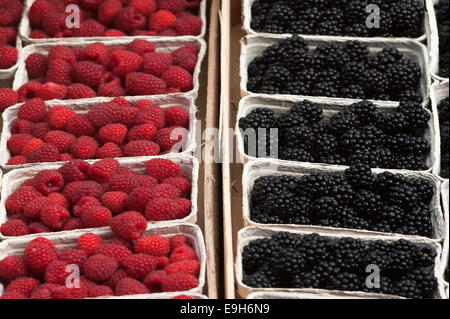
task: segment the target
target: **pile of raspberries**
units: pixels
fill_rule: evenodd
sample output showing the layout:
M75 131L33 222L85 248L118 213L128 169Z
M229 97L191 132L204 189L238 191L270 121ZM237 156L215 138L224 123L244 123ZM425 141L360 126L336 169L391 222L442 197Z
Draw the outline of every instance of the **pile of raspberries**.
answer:
M191 290L199 285L198 279L201 267L196 253L192 247L193 244L186 235L180 234L169 237L164 237L156 235L140 236L131 241L117 236L107 242L94 233L85 233L78 238L76 248L68 249L57 248L50 240L43 237L35 238L29 242L21 255L13 255L0 260L0 279L5 285L5 291L0 299L77 299L107 296L118 296ZM80 270L79 286L70 287L66 283L66 278L74 273L66 270L68 266L76 267ZM181 295L177 299L184 299L189 297Z
M386 171L373 178L371 169L366 165L354 165L347 169L344 174L335 173L331 174L325 174L315 173L299 177L291 176L264 176L257 179L254 184L250 195L251 207L251 219L259 223L311 225L330 227L355 229L429 237L433 236L431 203L434 192L434 185L429 181L418 178L408 178L401 174L394 174Z
M98 42L92 43L83 48L71 48L64 45L57 45L51 48L47 56L40 53L33 53L28 56L25 62L27 72L31 81L21 86L18 90L18 101L22 102L31 98L38 97L44 100L59 99L73 99L90 98L98 96L114 97L119 96L149 95L187 92L193 89L193 79L192 75L196 66L200 48L195 45L187 45L169 53L155 52L155 47L151 42L140 39L136 39L127 45L118 45L108 48L105 44Z
M17 34L17 27L21 19L23 6L22 2L19 0L0 0L0 69L8 69L17 63L18 52L15 46ZM1 107L1 101L0 103L0 109Z
M140 36L195 36L201 33L202 21L198 16L201 0L79 0L37 0L32 4L28 16L32 30L29 37L36 39L73 37L103 37ZM66 19L72 12L66 13L66 7L71 4L77 4L80 9L80 28L67 28Z
M147 228L147 221L160 221L182 219L191 214L191 181L182 175L180 165L167 159L159 158L145 162L146 175L141 175L134 171L120 166L116 159L103 159L91 165L81 160L70 161L56 170L44 169L26 181L7 198L5 205L9 218L0 228L0 232L5 236L21 236L31 234L110 226L112 231L127 240L135 240Z
M124 98L116 98L111 101L95 105L86 113L77 113L61 105L53 107L48 110L44 101L38 98L34 98L24 103L20 108L16 119L12 124L11 131L12 135L7 142L7 146L12 155L6 165L18 165L28 163L66 161L73 159L98 159L140 156L152 156L181 151L174 148L180 143L185 143L188 132L189 122L189 113L183 106L173 106L162 108L147 100L140 100L132 106Z
M247 87L248 91L257 93L319 96L398 101L407 98L421 103L423 98L418 90L422 72L420 65L415 61L404 56L402 52L393 47L387 47L375 54L369 52L369 47L358 41L348 41L344 43L327 43L321 44L314 48L309 47L307 41L297 35L292 36L266 48L262 54L251 61L248 67L248 80Z
M261 128L266 130L266 154L257 154L262 157L272 153L276 144L278 144L278 159L303 162L325 163L333 165L350 165L358 163L364 163L374 167L394 169L425 170L427 166L425 160L431 150L431 146L424 134L430 119L429 113L418 102L400 102L398 107L390 112L377 110L376 106L370 101L362 101L351 105L344 110L333 114L325 121L322 108L313 104L306 99L293 105L288 113L275 114L273 110L266 108L257 108L239 120L239 126L243 133L254 131L257 135ZM249 156L249 146L255 146L248 141L248 136L244 134L245 151ZM272 134L274 129L278 129L278 139ZM258 141L263 142L264 136L258 137Z

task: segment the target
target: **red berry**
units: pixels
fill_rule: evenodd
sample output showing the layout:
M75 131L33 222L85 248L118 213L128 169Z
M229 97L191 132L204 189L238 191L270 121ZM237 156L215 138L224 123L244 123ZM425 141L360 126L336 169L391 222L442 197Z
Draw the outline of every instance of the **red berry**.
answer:
M70 133L77 137L86 136L92 136L95 131L95 128L89 120L88 115L84 114L75 114L68 120L65 126L65 130Z
M58 170L62 175L64 179L65 182L68 183L75 181L82 181L86 180L86 175L88 170L90 166L88 163L82 160L73 160L65 164L58 169Z
M9 284L6 289L6 293L17 293L22 295L26 297L30 296L34 289L40 285L40 283L37 279L29 277L23 277L16 279Z
M126 92L131 95L148 95L163 94L166 88L166 82L157 77L153 76L149 74L138 72L133 72L126 75L125 84Z
M189 91L193 89L193 80L192 76L189 72L182 68L178 66L171 66L164 71L161 76L161 79L165 82L167 87L180 89L183 93Z
M144 213L148 202L151 198L152 192L152 188L150 187L140 187L135 189L130 193L130 194L128 198L127 197L126 205L129 210L137 211L143 213Z
M146 218L150 221L156 221L173 220L177 218L179 212L178 207L173 199L160 198L149 201L146 208L145 213Z
M70 249L63 252L58 255L58 259L67 263L68 264L73 264L79 266L77 267L82 267L82 266L87 259L87 255L85 251L80 249Z
M6 164L7 165L20 165L25 164L27 163L27 159L23 156L13 156L15 157L11 157Z
M40 192L44 195L47 195L53 192L59 192L63 188L64 184L64 180L62 175L56 170L40 170L35 176L33 180L33 186Z
M50 61L58 59L61 59L68 63L68 64L72 65L76 62L76 58L73 50L67 46L63 45L56 45L50 48L47 58Z
M67 86L72 83L72 76L71 72L72 68L72 65L62 59L55 59L53 60L49 60L48 64L47 75L46 80L52 82L62 85Z
M158 129L162 129L165 125L165 117L164 110L158 106L156 105L149 105L141 110L137 115L135 119L135 123L137 126L145 124L153 124Z
M119 13L122 9L122 2L118 0L106 0L99 5L98 10L97 17L98 15L98 20L105 25L109 25L112 24Z
M61 230L64 223L64 221L70 217L70 212L65 208L61 206L57 205L45 205L41 210L40 217L41 215L41 220L45 225L50 227L56 230Z
M182 234L178 234L180 235L176 235L170 239L170 251L174 251L177 248L183 246L190 246L190 244L189 240L187 236Z
M155 47L154 46L151 42L141 39L136 39L129 43L127 47L129 51L131 51L141 56L142 56L147 53L151 53L155 51ZM136 3L138 1L153 1L151 0L132 0Z
M115 74L119 76L123 76L129 73L134 72L138 70L143 60L141 56L133 52L129 51L121 50L122 51L117 51L112 54L111 55L109 64Z
M167 184L159 184L152 188L151 194L150 195L150 199L157 199L161 198L174 199L179 197L180 193L178 189L171 185Z
M72 154L75 158L84 159L89 159L94 158L98 148L98 143L92 138L88 136L84 136L77 138L71 145L70 150Z
M128 194L130 194L132 191L140 186L138 181L135 177L135 176L128 174L115 174L110 180L110 190L113 191L119 191L124 192Z
M70 84L67 88L66 99L76 99L89 98L96 97L96 95L95 91L90 88L89 86L79 83L72 83L74 84Z
M93 181L83 181L73 189L72 193L70 195L70 199L73 204L76 204L82 198L86 196L92 196L98 198L100 198L104 191L101 185Z
M104 207L99 206L95 206L87 210L81 215L81 219L83 226L89 228L93 228L107 226L109 223L112 217L111 211L108 209Z
M187 199L190 195L191 191L191 182L186 178L182 176L176 176L178 177L173 177L167 178L162 181L163 184L168 184L173 186L178 189L182 197L186 197Z
M103 244L103 240L98 236L94 234L90 233L85 233L80 236L78 240L78 249L82 250L89 256L93 255L95 251L99 246Z
M122 157L123 155L121 150L119 146L113 143L107 142L109 143L105 143L102 147L98 149L95 157L99 159L111 158L115 158Z
M181 261L170 264L166 267L164 269L168 275L169 274L180 273L189 274L195 277L198 277L200 272L200 264L195 260L185 260Z
M90 109L87 115L89 120L95 127L100 128L110 124L116 123L120 123L122 116L122 107L113 102L106 102L104 103L98 104Z
M82 21L79 28L75 28L71 30L73 30L73 36L76 37L97 37L103 36L103 35L105 31L105 26L97 21L93 19L87 19L83 21Z
M0 112L2 112L7 108L19 102L19 97L18 93L11 89L7 88L0 88Z
M63 129L70 118L74 116L75 112L71 110L64 106L55 106L50 109L46 114L46 118L49 123L53 128L58 129Z
M62 285L66 283L66 279L68 275L68 272L66 272L68 264L67 262L60 260L53 260L47 267L45 271L45 281L49 283L53 283L60 284Z
M38 98L34 98L34 99L29 100L22 105L19 110L16 116L20 119L26 120L32 122L40 122L44 120L46 111L46 106L43 100L42 100Z
M28 160L30 163L45 162L55 162L59 160L59 152L57 147L51 144L47 143L44 144L44 145L37 149L29 156Z
M182 245L174 249L171 253L169 261L171 263L173 263L184 260L197 260L197 256L194 250L190 247L186 245Z
M5 204L7 212L13 215L22 213L24 208L25 204L38 198L42 197L42 194L37 191L34 187L28 186L23 186L13 192L7 199Z
M141 213L136 212L132 211L128 211L112 218L110 222L110 226L112 231L117 235L127 240L135 240L140 237L145 230L147 226L147 222Z
M111 142L120 145L122 144L127 134L128 130L126 126L122 124L108 124L100 129L99 132L99 137L104 143Z
M77 138L73 135L69 133L62 131L50 131L44 136L44 141L53 145L57 147L59 152L61 153L65 153L69 151L72 144L75 140Z
M16 219L10 219L0 226L0 232L5 236L19 236L28 235L29 233L28 229L26 225L22 220Z
M111 178L118 170L120 167L120 165L118 161L110 158L108 159L101 160L91 165L88 170L88 174L90 178L99 182L100 183L108 182Z
M105 44L104 44L100 42L96 42L91 44L90 44L82 50L81 55L81 60L86 61L90 61L98 64L102 64L105 63L108 56L108 49Z
M161 151L179 152L181 150L186 147L186 142L189 132L186 128L178 126L167 127L162 129L157 132L155 136L154 141L159 144Z
M95 251L95 254L101 254L112 258L118 262L119 263L120 263L126 258L132 254L132 253L127 247L116 244L109 242L111 243L105 244L103 244L97 247Z
M136 156L154 156L159 154L160 150L160 149L159 145L154 142L146 140L135 140L137 141L132 141L125 145L123 149L123 151L124 155L129 157Z
M195 288L200 284L197 278L189 274L179 273L175 273L168 275L162 279L162 289L164 292L179 291L186 291Z
M172 65L173 60L171 55L166 53L158 52L154 52L152 53L147 53L143 55L142 70L143 72L159 77L160 77L165 70Z
M91 287L88 291L88 297L95 298L95 297L108 296L113 296L114 294L113 290L108 286L104 285L96 285L98 286Z
M64 86L57 84L53 82L48 82L41 86L41 87L37 93L37 96L43 100L61 99L59 100L61 100L65 98L67 90Z
M149 19L148 25L148 29L151 31L159 32L165 29L170 28L175 21L176 20L176 16L171 12L167 10L158 10L158 11L152 14Z
M103 75L105 71L103 66L89 61L84 61L80 62L74 63L72 72L76 80L81 83L87 85L91 87L97 87L100 83Z
M143 283L146 286L150 293L159 293L163 291L162 288L162 283L163 279L167 276L166 272L163 270L155 270L147 275L144 279Z
M176 31L178 35L184 35L182 36L191 35L199 35L201 32L203 22L202 21L199 17L195 16L184 16L186 17L178 18L173 24L173 26Z
M27 246L24 251L24 259L28 267L33 273L38 274L43 274L47 266L53 261L57 259L57 254L56 249L48 244L36 242L31 241Z
M18 52L16 48L12 46L6 45L0 45L0 69L8 69L14 65L16 64L18 56Z
M38 139L32 139L28 141L23 148L21 153L24 157L28 158L33 152L45 144L42 140Z
M156 265L156 258L147 254L141 254L137 253L129 256L122 260L121 264L125 269L128 276L135 279L142 280L150 272L155 269Z
M146 162L146 171L148 175L153 177L160 181L161 181L167 178L172 177L180 176L180 165L167 159L163 159L159 158L160 159L153 159Z
M25 101L36 97L37 93L41 86L41 83L40 83L36 81L30 81L21 86L17 92L19 98L19 102L23 102Z
M161 236L154 235L150 236L144 236L137 239L134 245L135 253L142 253L154 256L156 257L169 256L170 250L170 241L166 238Z
M120 11L118 15L115 20L114 26L125 33L129 34L136 30L142 29L145 27L146 19L144 15L136 11L134 7L126 7Z
M10 256L4 258L4 259L0 260L0 276L4 281L9 282L18 278L28 276L28 269L24 260L23 256L18 255L14 255Z
M111 276L112 276L118 267L118 263L112 258L101 254L97 254L88 258L86 262L83 265L83 270L86 277L92 280L99 282L107 280Z
M146 294L149 292L148 291L145 285L144 285L140 282L134 279L130 278L123 278L116 283L115 290L115 295L118 296L130 295L141 294Z
M38 78L46 76L48 63L47 62L47 58L45 55L36 52L29 55L25 61L25 65L29 76L32 79Z
M114 215L118 214L122 212L126 209L126 204L128 196L126 193L122 192L107 192L102 195L101 200L102 204L111 211Z

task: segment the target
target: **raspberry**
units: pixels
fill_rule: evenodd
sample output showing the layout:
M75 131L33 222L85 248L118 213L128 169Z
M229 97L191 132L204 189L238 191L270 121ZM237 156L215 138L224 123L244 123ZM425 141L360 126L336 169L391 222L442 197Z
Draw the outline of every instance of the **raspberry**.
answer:
M67 218L63 224L62 229L62 230L67 231L73 230L80 229L84 228L82 222L80 218L68 218L68 220Z
M141 253L151 255L157 257L165 256L169 256L170 250L170 240L164 237L160 236L153 235L155 236L147 236L141 237L137 239L134 245L135 253Z
M158 77L153 76L149 74L138 72L133 72L126 75L125 84L126 92L131 95L148 95L163 94L166 88L166 83Z
M86 179L86 174L90 166L87 162L85 162L82 160L73 160L65 164L58 169L58 170L61 174L63 177L65 182L68 183L75 181L85 181Z
M19 102L23 102L25 101L36 97L37 93L41 86L41 83L40 83L36 81L31 81L21 86L17 92L19 97Z
M126 247L117 244L111 243L107 243L109 244L103 244L97 247L95 251L95 254L99 254L107 256L112 258L118 262L119 263L120 263L126 258L132 254L132 252Z
M145 124L153 124L158 129L162 129L165 125L165 116L164 111L163 109L156 105L152 105L147 107L137 114L135 121L135 123L137 126Z
M71 64L62 59L55 59L53 60L49 60L46 79L47 81L56 83L60 85L67 86L71 84L72 82L71 68Z
M173 55L173 64L177 66L181 67L190 73L193 73L195 69L197 62L197 56L190 52L187 52L183 51Z
M95 297L108 296L113 296L114 294L113 290L108 286L104 285L97 285L93 287L91 287L88 291L88 297L95 298Z
M156 267L156 260L154 257L147 254L142 254L136 253L138 254L131 255L124 259L121 264L125 269L128 276L136 279L141 280Z
M35 222L28 225L28 230L30 234L34 234L51 232L51 229L40 222Z
M152 124L142 124L144 125L139 125L132 128L130 130L128 133L127 138L129 141L140 140L152 140L156 134L156 127Z
M167 87L180 89L183 93L189 91L193 89L193 80L191 75L189 72L178 66L171 66L164 71L161 76L161 79L165 82Z
M183 127L188 128L189 124L189 115L188 111L184 108L180 106L173 106L164 109L165 117L167 126L179 126Z
M173 273L175 274L170 274L166 276L162 279L161 284L163 292L182 291L186 291L194 288L198 286L199 282L197 278L189 274L179 273Z
M88 61L81 61L83 62L78 62L73 65L72 73L75 79L79 82L83 84L87 85L91 87L97 87L100 83L103 75L105 71L104 67L98 64Z
M111 55L109 64L115 74L119 76L123 76L129 73L134 72L138 70L143 60L141 56L133 52L129 51L121 50L122 51L117 51L112 54Z
M18 93L11 89L7 88L0 88L0 112L2 112L7 108L19 102L19 97Z
M27 159L23 156L13 156L15 157L11 157L6 164L7 165L20 165L25 164L27 163Z
M173 27L176 31L178 35L186 36L187 35L198 35L201 33L202 25L202 21L199 17L195 16L191 15L193 16L186 16L181 18L177 18L177 20L173 23Z
M80 25L80 28L74 28L73 31L73 36L76 37L97 37L103 36L103 35L105 31L105 26L95 20L91 19L87 19L83 21L82 21Z
M118 0L106 0L99 5L97 15L98 16L98 20L105 25L109 25L113 23L116 17L122 9L122 2Z
M68 265L69 264L64 261L58 260L53 260L47 267L45 271L45 281L49 283L64 284L65 284L67 275L69 274L65 271Z
M25 61L25 65L29 76L32 79L43 77L45 77L47 72L47 58L45 55L38 53L33 53L29 55Z
M145 230L147 226L147 222L141 213L132 211L128 211L116 216L111 219L110 224L111 229L113 233L124 239L129 240L135 240L140 237Z
M35 28L38 28L42 26L42 18L44 14L48 12L53 10L53 9L52 5L45 0L36 0L31 6L28 15L28 17L30 21L31 26Z
M93 10L98 9L102 2L101 0L81 0L81 3L88 9Z
M60 153L59 160L60 161L69 161L74 159L74 157L69 153L62 153L61 155Z
M195 277L198 277L200 272L200 264L195 260L185 260L181 261L170 264L166 267L164 269L168 275L176 273L180 273L189 274Z
M128 130L126 126L122 124L108 124L100 129L99 132L99 137L104 143L109 142L116 143L114 144L120 145L122 144L127 134Z
M42 17L42 29L51 37L60 37L65 27L65 15L59 12L52 11L45 13Z
M78 240L78 249L82 250L89 256L93 255L98 247L103 244L103 240L98 236L92 233L85 233L80 236Z
M96 141L92 138L88 136L83 136L78 138L71 144L70 150L72 154L75 158L84 159L89 159L94 158L98 148L98 145Z
M108 182L113 175L117 172L120 167L120 165L118 161L114 159L105 159L97 162L91 165L88 170L88 174L91 179L95 180L100 183Z
M152 53L156 50L155 49L154 45L150 42L142 39L135 39L130 43L128 44L127 49L130 51L142 56L147 53ZM133 0L136 1L150 1L148 0Z
M35 29L37 30L31 30L29 37L32 39L45 39L50 37L42 30Z
M41 210L40 217L41 215L41 220L45 225L57 230L62 229L65 220L70 217L70 215L69 211L65 208L58 205L51 205L51 204L43 207Z
M97 128L101 128L109 124L120 123L122 115L122 108L113 102L107 102L96 105L89 111L87 115L91 123Z
M128 277L124 269L119 269L108 279L107 284L110 288L115 289L116 285L121 279L126 278Z
M99 159L111 158L115 158L122 157L123 155L121 150L120 147L113 143L105 143L102 147L98 149L95 157Z
M171 199L162 198L156 199L149 201L145 210L145 215L148 220L153 221L173 220L176 219L179 212L178 206L177 206L175 201Z
M184 0L158 0L158 8L170 11L174 13L178 13L184 11L186 7L186 1Z
M180 195L178 189L171 185L167 184L159 184L152 188L151 194L150 195L150 199L157 199L161 198L174 199L179 197Z
M86 196L92 196L98 198L100 198L103 193L103 189L101 185L93 181L83 181L74 189L70 195L71 202L74 204L78 203L78 201L82 198Z
M28 235L29 233L28 229L26 225L23 221L16 219L11 219L4 223L0 226L0 232L5 236L19 236Z
M198 8L201 2L201 0L185 0L186 7L188 10L192 10Z
M135 108L137 107L123 106L121 112L121 123L127 126L128 127L132 127L134 123L136 117L139 112L139 109Z
M22 277L13 281L7 286L6 291L8 293L17 293L22 295L26 297L30 296L34 289L40 285L40 282L36 279L29 277Z
M197 260L197 256L195 252L191 247L184 245L178 247L173 250L170 256L169 262L172 263L178 262L184 260Z
M45 162L55 162L59 160L59 152L56 146L53 145L46 142L43 146L37 149L29 156L28 160L30 163Z
M37 97L41 99L47 101L45 100L59 99L61 100L65 98L67 90L66 87L60 85L52 82L48 82L42 85L37 93Z
M173 251L177 248L183 246L190 246L190 243L188 237L184 235L180 234L181 235L176 235L170 239L170 250Z
M89 228L93 228L107 226L109 223L112 217L111 211L108 209L104 207L99 206L95 206L87 210L81 215L81 219L83 226Z
M111 276L113 275L117 268L118 264L113 258L100 254L96 254L96 255L89 257L83 265L83 270L86 277L92 280L99 282L107 280Z
M131 242L121 238L117 237L111 239L109 243L111 244L115 244L121 246L122 246L130 250L130 252L132 248L132 244Z
M70 118L75 115L75 111L71 110L64 106L56 106L52 108L46 113L46 118L47 120L53 128L58 129L63 129Z
M139 183L133 175L127 174L117 174L112 177L110 181L110 190L113 191L120 191L129 194L135 189L139 187Z
M22 105L19 110L17 114L17 118L21 119L36 123L36 122L40 122L44 120L46 111L46 107L45 102L38 98L34 98L30 100L29 100Z
M62 175L56 170L40 170L35 176L33 180L33 186L40 192L44 195L47 195L53 192L59 192L63 188L64 184L64 180Z
M8 45L0 45L0 69L8 69L17 63L18 52L16 48Z
M54 247L44 243L39 242L35 242L31 241L27 246L24 251L24 259L28 267L33 273L38 274L43 274L47 266L53 261L57 259L57 253Z
M113 84L101 84L98 89L97 94L98 92L98 96L112 97L123 96L125 95L125 92L123 88L117 85Z
M158 11L152 14L149 19L148 24L148 28L150 31L159 32L165 29L170 28L175 21L176 20L176 16L171 12L166 10L158 10Z
M155 270L147 275L144 279L143 283L146 286L150 293L158 293L162 292L162 281L167 275L165 271L163 270Z
M192 205L191 201L185 198L178 198L175 200L177 207L178 205L178 211L177 219L182 219L190 215L192 209Z
M90 87L80 83L72 83L74 84L70 84L67 88L66 99L74 99L91 98L96 97L96 95L95 91L90 88Z
M72 65L76 62L76 58L73 50L70 48L64 45L57 45L50 48L47 58L50 61L57 59L61 59L68 63L68 64Z
M29 186L23 186L18 189L11 194L7 199L5 205L8 213L13 215L15 214L19 214L23 212L23 208L25 204L43 196L33 187Z
M19 293L11 292L4 292L0 297L0 299L6 299L4 300L11 299L9 300L20 299L25 299L27 298L23 295Z
M176 152L185 147L185 144L189 131L183 127L179 126L173 126L169 127L166 127L158 131L155 136L154 141L159 144L162 152L167 151ZM180 144L181 141L181 146Z
M19 134L14 134L9 138L7 142L7 146L11 153L16 154L21 154L23 149L28 142L34 138L29 134L21 133Z
M115 215L120 213L124 211L126 207L126 204L128 196L126 193L122 192L107 192L102 195L101 200L102 204L107 208Z
M66 198L60 193L52 193L47 196L47 197L50 201L50 202L54 204L59 205L68 209L69 208L69 204Z
M95 132L95 128L89 120L88 115L84 114L75 114L68 120L65 126L65 130L70 133L77 137L86 136L91 136Z
M70 201L71 199L71 195L75 188L79 186L82 182L83 181L74 181L76 182L71 182L67 183L61 193L64 197Z
M74 216L79 217L81 217L84 212L92 208L93 207L100 207L102 206L100 202L96 197L90 196L83 196L72 209Z
M166 53L158 52L154 52L152 53L148 53L144 54L143 58L142 67L142 71L145 73L160 77L161 75L168 67L172 65L172 56Z
M126 7L120 11L118 15L115 20L114 26L118 29L128 34L129 34L136 30L143 29L145 26L146 20L145 16L140 13L136 11L134 7Z
M32 136L32 132L34 128L35 124L29 121L25 120L16 119L12 124L11 131L12 134L17 134L22 133L31 134Z
M71 249L63 252L58 255L58 259L67 263L68 264L73 264L79 266L77 267L82 267L82 266L87 259L87 255L86 252L80 249Z
M167 159L163 159L159 158L160 159L153 159L146 162L146 171L148 175L153 177L160 181L170 177L175 177L180 176L180 165Z
M159 145L154 142L146 140L135 140L137 141L132 141L125 145L123 149L123 151L124 155L129 157L136 156L154 156L159 154L160 150L160 149Z
M126 205L129 210L137 211L143 213L145 212L145 209L152 193L152 188L148 187L141 187L134 189L130 194L128 198L127 197Z
M162 181L163 184L168 184L173 186L178 189L178 190L183 198L184 197L189 198L189 196L191 192L191 183L187 178L180 176L176 176L178 177L173 177L167 178L163 180Z
M44 139L45 142L53 145L57 147L60 153L64 153L68 152L72 144L75 140L75 136L69 133L62 131L51 131L46 134L46 135Z
M4 281L9 282L21 277L24 277L28 275L28 269L24 260L22 256L16 255L12 255L14 256L10 256L3 258L5 259L0 260L0 276Z
M96 42L89 45L82 50L81 55L81 60L86 61L90 61L99 64L104 64L108 56L108 49L105 44L104 44L100 42Z
M141 294L146 294L149 292L148 291L145 285L144 285L140 282L134 279L130 278L123 278L116 283L115 290L115 295L118 296L130 295Z
M22 155L27 158L36 150L45 144L42 140L38 139L30 139L25 145L22 150Z
M46 134L50 131L50 125L46 122L40 122L33 125L32 135L37 138L42 139L44 138Z

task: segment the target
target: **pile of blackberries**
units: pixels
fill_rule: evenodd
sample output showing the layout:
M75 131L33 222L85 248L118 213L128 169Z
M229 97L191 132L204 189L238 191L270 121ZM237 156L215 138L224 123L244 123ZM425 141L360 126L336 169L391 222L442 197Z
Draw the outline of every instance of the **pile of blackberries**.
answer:
M280 232L269 238L258 239L251 242L244 248L242 257L243 267L243 282L250 287L259 288L315 288L331 290L360 291L396 295L408 298L432 298L437 286L437 281L433 273L433 268L437 252L431 247L419 246L405 240L401 240L390 243L379 241L365 243L359 240L350 238L343 238L336 241L332 241L317 234L310 234L302 237L286 232ZM379 286L371 286L366 284L366 278L374 271L366 267L370 265L376 265L380 271Z
M422 0L308 0L254 0L252 7L252 13L251 28L256 31L279 34L284 33L315 35L332 35L337 36L342 35L360 37L418 37L423 34L424 8ZM366 9L370 9L369 5L377 5L379 10L379 25L373 26L367 25L366 21L375 22L370 15L371 11L367 12Z
M342 45L333 43L322 44L311 50L303 38L294 35L290 38L285 39L274 45L267 47L261 56L255 58L248 66L248 78L247 89L254 93L301 95L335 97L362 99L391 100L398 101L408 99L420 102L422 99L421 95L417 92L422 72L421 68L417 62L403 57L403 53L395 48L387 47L376 54L369 54L368 47L357 41L348 41Z
M242 130L247 154L261 157L271 153L275 156L273 149L278 147L278 159L294 161L322 163L338 165L349 165L359 163L364 163L374 167L395 169L426 170L425 158L430 153L430 144L424 136L424 132L431 117L419 102L400 102L398 108L391 112L378 112L373 103L366 101L353 104L344 111L335 113L327 120L323 119L322 108L314 105L309 101L304 100L291 107L290 112L278 114L267 108L259 108L254 110L246 116L240 119L239 126ZM257 129L266 129L266 154L254 153L249 147L255 144L249 141L249 129L257 133L262 131ZM258 141L264 142L264 138L258 137ZM274 134L274 129L278 129L278 135Z
M438 106L439 118L440 127L441 143L441 176L445 178L449 178L449 97L441 101Z
M439 71L438 75L445 78L449 78L449 15L449 0L440 0L438 4L435 7L436 14L438 27L439 39L439 52L440 56L439 61Z
M430 237L433 237L432 220L432 209L430 205L434 192L434 186L429 181L417 178L408 179L404 175L385 172L373 177L370 167L363 165L356 165L345 170L345 174L333 173L325 174L315 173L298 177L285 175L281 176L262 176L255 181L250 194L250 217L253 221L264 224L285 224L312 225L339 228L345 228Z

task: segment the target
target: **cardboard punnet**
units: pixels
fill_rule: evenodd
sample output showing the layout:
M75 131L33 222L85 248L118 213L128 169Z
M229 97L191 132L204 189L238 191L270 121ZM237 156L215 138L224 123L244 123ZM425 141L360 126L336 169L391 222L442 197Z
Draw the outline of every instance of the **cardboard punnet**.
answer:
M432 172L436 175L440 175L441 171L441 135L439 117L438 106L443 99L448 98L449 94L449 84L448 80L444 82L434 82L430 90L431 108L433 115L435 134L436 145L435 148L435 155L439 160L435 162L439 164L434 166Z

